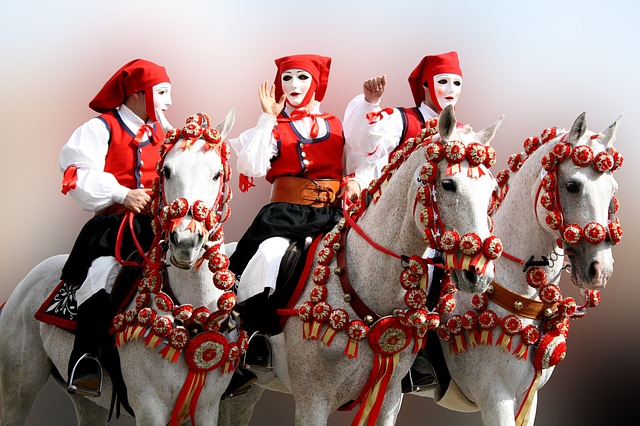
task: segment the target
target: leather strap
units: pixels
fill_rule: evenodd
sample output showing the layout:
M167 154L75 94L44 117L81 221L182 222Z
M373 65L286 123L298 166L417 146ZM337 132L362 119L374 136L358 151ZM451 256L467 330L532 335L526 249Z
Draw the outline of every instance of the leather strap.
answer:
M549 317L552 313L556 311L558 307L558 303L550 304L528 298L505 288L493 281L491 285L491 290L487 290L487 294L489 299L498 305L514 314L531 319L544 319Z
M340 190L340 180L335 180L323 179L315 180L307 178L290 176L279 176L274 179L271 190L270 202L285 202L294 204L307 205L314 207L322 207L329 206L340 207L340 200L337 196Z

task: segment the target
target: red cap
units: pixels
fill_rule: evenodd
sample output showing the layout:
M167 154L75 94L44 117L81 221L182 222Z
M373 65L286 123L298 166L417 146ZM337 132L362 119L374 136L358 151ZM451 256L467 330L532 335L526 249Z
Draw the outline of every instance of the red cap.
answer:
M302 69L310 73L316 86L315 89L315 100L322 101L326 92L329 76L331 62L331 58L310 54L295 55L287 56L274 60L277 67L277 73L274 81L276 101L280 99L284 93L282 88L281 77L282 72L291 69ZM313 93L314 86L313 83L301 106L306 105Z
M99 113L103 113L116 108L123 103L128 96L141 91L146 91L157 84L166 82L170 84L170 80L166 72L165 68L147 60L140 59L136 59L127 63L112 76L89 104L90 108ZM150 99L153 99L152 95L146 97L148 104ZM153 110L153 103L151 100L151 110ZM154 118L155 115L147 114Z
M459 65L457 52L453 51L447 53L425 56L409 76L408 81L417 107L425 100L424 83L428 82L431 97L435 102L436 98L434 90L433 77L440 74L456 74L462 77L462 72Z

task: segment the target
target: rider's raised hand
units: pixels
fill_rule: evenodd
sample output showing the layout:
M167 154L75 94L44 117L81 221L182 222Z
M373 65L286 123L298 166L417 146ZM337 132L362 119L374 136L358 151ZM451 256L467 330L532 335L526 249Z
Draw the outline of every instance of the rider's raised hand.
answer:
M366 101L370 103L378 103L384 92L386 87L386 75L382 75L377 77L371 78L367 80L363 83L363 93Z
M276 102L275 95L275 85L271 85L269 88L269 83L266 81L259 87L258 92L260 101L263 112L268 114L274 117L277 117L283 109L286 95L282 95L280 100Z

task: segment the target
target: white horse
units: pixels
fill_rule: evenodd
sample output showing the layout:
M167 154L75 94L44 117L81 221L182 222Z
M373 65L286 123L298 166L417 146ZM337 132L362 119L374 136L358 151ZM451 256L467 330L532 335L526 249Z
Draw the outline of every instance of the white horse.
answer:
M156 188L158 214L155 223L156 244L145 256L143 276L137 288L137 295L124 312L114 318L115 334L130 405L133 409L137 425L176 425L194 420L199 425L217 423L218 403L232 376L231 372L246 344L245 334L227 331L227 320L235 302L235 294L229 290L234 278L226 268L228 260L224 252L222 222L229 216L227 202L231 195L226 182L231 172L227 165L229 150L224 140L235 120L232 110L216 128L209 127L207 114L197 114L189 118L185 127L169 131L162 147L161 178ZM58 255L43 261L26 276L12 293L0 315L0 388L2 399L2 425L19 425L24 423L38 392L53 372L65 389L64 378L74 336L66 330L35 320L34 314L58 284L61 271L67 255ZM79 425L107 424L113 386L111 378L105 374L101 397L93 398L71 394Z
M495 181L486 167L495 161L495 153L489 144L502 120L477 133L468 126L457 127L452 108L446 108L438 120L433 120L421 134L411 139L393 156L383 176L372 184L341 223L324 237L316 250L310 277L294 307L280 312L294 317L287 320L283 333L272 337L274 374L258 373L260 386L243 395L222 402L220 423L247 424L257 401L265 388L291 393L295 401L295 424L300 425L326 425L328 417L341 407L359 408L354 415L354 424L395 424L402 397L400 382L411 366L427 330L437 325L437 315L426 311L427 261L421 257L427 246L440 249L445 245L451 249L445 265L452 270L457 286L467 292L482 293L493 279L493 259L500 255L501 243L490 234L487 213ZM371 197L374 203L367 207L364 200Z
M494 215L495 233L504 241L504 253L496 262L495 281L483 295L475 296L455 291L445 285L441 302L442 321L438 333L451 379L449 389L444 397L440 388L434 393L422 392L413 395L435 396L439 404L458 411L480 411L485 425L533 425L536 412L537 392L549 379L556 364L565 357L570 320L584 315L587 308L597 305L600 291L604 288L613 271L611 246L619 242L622 234L615 212L618 204L614 196L618 186L612 172L621 166L623 160L613 147L619 119L601 133L587 131L583 113L576 119L570 131L554 128L547 129L538 137L528 138L524 144L525 152L512 155L509 160L509 169L497 175L501 190L497 200L499 207ZM572 297L563 298L558 286L565 256L569 259L572 282L580 288L582 303L579 307Z

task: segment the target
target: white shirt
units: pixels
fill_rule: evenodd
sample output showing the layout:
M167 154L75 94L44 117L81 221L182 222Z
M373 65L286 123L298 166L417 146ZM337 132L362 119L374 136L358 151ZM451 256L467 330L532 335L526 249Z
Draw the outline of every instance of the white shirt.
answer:
M84 211L99 211L115 203L122 204L129 190L126 186L121 186L113 175L104 171L109 139L109 132L103 121L96 117L88 121L76 129L62 149L59 156L59 163L62 173L71 165L76 165L78 178L75 189L67 192ZM145 122L124 104L119 107L118 112L125 126L135 134ZM147 134L143 141L148 139Z
M266 113L262 113L258 120L257 126L243 132L236 138L228 139L237 156L237 163L236 168L238 172L250 177L264 177L271 167L270 159L278 154L277 141L273 136L272 132L277 123L277 119ZM355 173L355 180L360 184L361 190L367 186L371 178L360 169L359 164L366 164L366 160L357 154L346 141L344 150L343 163L345 175ZM301 136L309 139L313 121L311 117L305 117L292 123ZM318 118L318 138L323 137L327 132L326 122ZM284 111L289 115L296 109L287 104ZM319 104L309 111L314 114L321 114Z
M383 113L379 121L370 124L366 117L367 113L381 111L380 103L369 103L364 98L364 94L359 94L347 106L343 123L343 127L347 143L352 147L359 156L367 159L369 163L375 165L373 174L375 178L380 177L381 170L388 162L388 155L399 145L403 130L403 122L400 114L395 107L392 114ZM419 109L425 121L440 115L423 102Z

